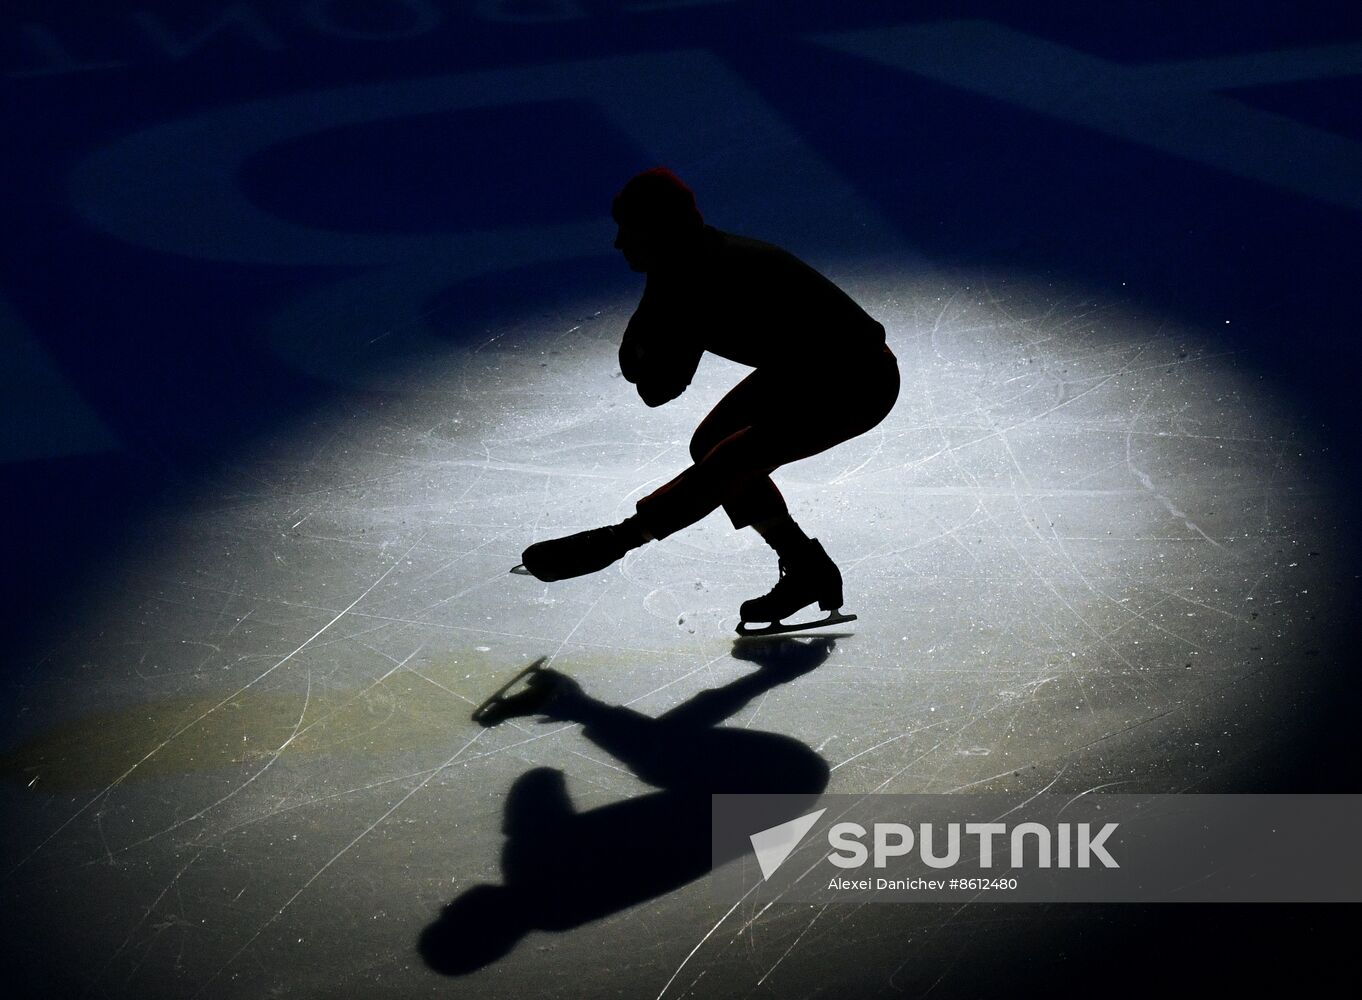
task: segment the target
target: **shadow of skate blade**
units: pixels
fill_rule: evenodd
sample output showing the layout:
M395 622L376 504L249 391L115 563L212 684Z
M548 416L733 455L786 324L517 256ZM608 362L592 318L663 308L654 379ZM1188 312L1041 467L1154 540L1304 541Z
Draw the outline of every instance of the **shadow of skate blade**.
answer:
M470 719L485 728L494 726L505 718L507 714L504 709L509 699L530 694L528 682L533 675L542 670L548 659L547 655L541 657L519 671L473 710Z

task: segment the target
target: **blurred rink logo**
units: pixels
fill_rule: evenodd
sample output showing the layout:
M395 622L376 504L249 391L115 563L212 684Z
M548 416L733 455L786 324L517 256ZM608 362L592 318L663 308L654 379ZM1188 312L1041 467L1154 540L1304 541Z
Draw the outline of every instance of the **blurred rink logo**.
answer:
M610 257L610 227L603 208L616 181L643 165L665 161L693 180L713 218L778 242L794 242L814 261L834 268L887 259L906 272L927 269L926 259L744 74L731 53L678 49L306 89L218 106L134 130L74 159L66 184L67 205L87 226L126 245L212 266L245 265L305 276L250 317L255 338L289 369L332 386L403 393L412 389L407 373L449 367L450 310L439 305L449 290L537 268L567 289L581 283L575 264ZM1362 143L1235 100L1235 87L1347 76L1362 62L1362 45L1349 44L1131 66L987 21L947 21L806 34L803 41L882 68L941 84L1353 211L1362 207ZM19 20L0 30L9 87L34 86L56 79L93 86L139 68L246 52L266 60L323 39L338 45L408 46L493 28L568 30L603 15L571 0L494 0L456 5L424 0L307 1L285 5L227 4L172 14L138 10ZM488 202L498 210L419 225L386 226L344 216L363 190L302 212L250 181L261 161L348 133L391 142L393 123L418 122L436 132L456 117L480 114L507 133L526 114L532 130L549 121L576 121L576 135L549 142L567 158L565 176L599 178L600 191L578 182L566 211L517 212L513 198L491 196L476 163L488 157L487 145L468 132L465 147L444 151L452 187L463 178L466 203ZM119 438L86 406L41 345L47 333L29 313L0 302L0 319L11 356L4 451L9 459L110 450ZM731 0L652 0L609 7L609 16L650 17L677 11L731 6ZM293 169L304 179L339 171L340 161L301 157ZM21 430L34 425L55 428L40 438ZM780 177L781 198L768 197L771 177Z

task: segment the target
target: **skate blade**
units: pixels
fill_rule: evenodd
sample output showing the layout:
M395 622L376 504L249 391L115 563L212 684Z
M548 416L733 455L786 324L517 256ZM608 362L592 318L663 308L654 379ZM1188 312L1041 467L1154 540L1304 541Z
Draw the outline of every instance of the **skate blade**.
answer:
M790 633L829 626L857 620L857 616L853 614L842 614L840 610L831 612L823 619L807 622L787 624L777 623L772 623L766 626L755 628L749 628L745 622L740 622L735 630L740 636L751 637Z
M503 685L475 708L469 719L486 727L496 724L495 709L506 697L511 690L532 674L542 669L549 657L541 657L519 671Z
M510 569L510 573L518 575L525 575L527 576L532 575L528 569L523 564L518 564Z

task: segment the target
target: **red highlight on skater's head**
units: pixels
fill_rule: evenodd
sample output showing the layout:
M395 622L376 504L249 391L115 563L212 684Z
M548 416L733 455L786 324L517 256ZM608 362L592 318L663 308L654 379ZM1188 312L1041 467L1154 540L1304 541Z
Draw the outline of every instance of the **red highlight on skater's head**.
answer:
M688 249L694 246L704 224L692 191L675 173L664 167L656 167L632 177L613 199L612 214L619 228L614 246L623 253L631 269L638 273L672 266L685 257Z
M630 179L614 198L612 205L612 216L619 225L660 234L683 233L703 226L703 217L696 204L694 193L676 174L666 167L658 166L642 172Z

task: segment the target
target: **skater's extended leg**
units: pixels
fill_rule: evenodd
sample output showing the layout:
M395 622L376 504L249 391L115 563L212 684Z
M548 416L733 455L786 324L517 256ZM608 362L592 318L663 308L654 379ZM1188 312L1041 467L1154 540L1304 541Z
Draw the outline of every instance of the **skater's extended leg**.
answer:
M749 439L752 421L770 408L768 381L753 374L731 390L706 418L694 434L690 451L696 464L639 504L639 513L621 523L531 545L522 555L523 570L546 582L588 574L611 565L631 549L698 521L722 503L737 528L785 512L784 500L767 473L780 462L767 456L771 448Z
M525 570L542 581L549 582L583 575L603 569L620 559L630 550L654 538L636 514L615 525L590 530L559 538L533 544L522 553L522 563Z
M890 409L899 391L898 370L892 355L886 350L881 361L852 373L811 372L800 382L788 372L755 371L725 396L698 429L691 446L695 463L666 485L636 503L636 516L616 525L529 546L522 558L526 570L542 580L555 580L595 572L622 558L627 551L649 540L663 538L698 521L722 505L736 528L770 521L777 534L789 536L787 506L769 475L778 466L822 452L875 426ZM807 565L823 549L812 541L792 558ZM840 578L834 595L824 566L819 592L840 602Z
M785 511L785 503L768 475L785 460L784 451L766 427L748 426L730 435L713 447L698 461L662 487L638 501L636 506L638 519L655 538L664 538L700 520L722 505L738 528Z
M690 446L696 464L637 504L638 516L656 538L662 538L697 521L722 505L736 529L787 515L787 506L769 475L778 466L817 454L869 430L887 414L899 392L898 368L892 354L886 351L879 359L854 370L755 371L729 392L699 426Z

